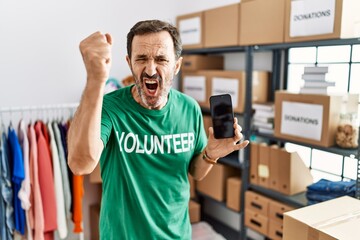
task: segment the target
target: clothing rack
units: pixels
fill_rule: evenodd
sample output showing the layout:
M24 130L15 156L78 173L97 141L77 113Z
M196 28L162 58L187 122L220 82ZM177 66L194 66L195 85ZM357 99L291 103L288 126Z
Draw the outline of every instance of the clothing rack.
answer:
M3 119L3 113L10 114L10 121L12 118L12 113L17 113L30 112L30 116L32 112L36 112L64 110L69 110L69 116L73 116L74 112L79 105L79 103L65 103L63 104L55 104L27 106L6 107L0 107L0 123L2 123ZM78 239L80 240L84 240L84 232L80 232L82 233L78 233ZM82 222L82 226L83 228L83 224Z
M59 112L65 110L69 110L68 114L69 116L73 116L75 111L79 104L80 103L66 103L62 104L41 105L35 106L29 106L7 107L0 107L0 122L3 122L4 118L4 112L8 118L9 116L10 122L13 120L13 113L20 113L22 119L25 112L28 113L30 118L33 119L33 113L37 113L37 118L49 118L50 116L54 117L55 116L61 116L65 115L64 112Z
M29 111L48 110L67 109L74 109L78 107L79 103L69 103L65 104L60 104L46 105L32 106L14 107L1 107L0 110L1 113L6 112L18 112Z

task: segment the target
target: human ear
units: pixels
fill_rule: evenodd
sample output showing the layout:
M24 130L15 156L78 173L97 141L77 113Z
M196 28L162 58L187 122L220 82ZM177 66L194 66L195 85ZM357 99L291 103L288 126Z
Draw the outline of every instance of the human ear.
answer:
M175 66L175 75L178 74L178 73L180 70L182 63L183 57L178 57L180 58L176 61Z

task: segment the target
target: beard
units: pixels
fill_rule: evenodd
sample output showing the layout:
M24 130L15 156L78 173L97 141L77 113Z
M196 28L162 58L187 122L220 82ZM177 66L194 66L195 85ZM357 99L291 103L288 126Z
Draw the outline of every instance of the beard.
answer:
M167 80L169 81L164 80L159 74L155 74L151 76L143 72L140 77L140 79L134 76L135 80L135 85L138 93L143 104L150 109L158 109L166 105L168 97L168 95L172 86L172 80ZM156 95L150 95L147 93L148 89L147 85L145 82L144 78L154 80L158 81L157 82L156 91Z

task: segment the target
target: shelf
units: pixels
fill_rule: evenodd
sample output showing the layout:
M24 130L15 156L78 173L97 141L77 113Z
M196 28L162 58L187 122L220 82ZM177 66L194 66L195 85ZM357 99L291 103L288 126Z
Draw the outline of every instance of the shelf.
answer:
M211 112L210 108L206 107L201 107L202 113L206 115L210 115L211 117ZM236 110L234 113L235 117L241 116L240 117L245 115L245 113L236 112Z
M303 207L307 206L307 201L306 197L305 192L289 196L257 185L250 184L249 188L259 193L267 196L274 199L275 200L285 203L297 208Z
M226 203L224 202L219 201L215 199L208 195L198 191L196 191L196 195L201 198L205 198L211 200L209 201L215 202L215 203L224 207L226 207Z
M278 49L284 49L300 47L307 47L324 46L345 45L356 44L360 44L360 38L351 38L347 39L334 39L320 40L316 40L301 42L283 43L267 45L255 45L254 48L255 51L266 51Z
M195 193L201 198L205 198L216 204L226 208L231 211L235 213L236 214L240 214L240 212L234 210L227 207L225 202L222 202L217 200L206 194L202 193L198 191Z
M219 159L218 162L224 164L240 169L242 169L242 165L239 161L239 151L235 151L230 154L224 157Z
M225 224L206 214L203 214L202 219L202 221L204 221L210 224L216 232L222 235L225 239L230 240L239 240L240 238L240 232L230 227ZM248 236L247 235L246 240L254 240ZM261 233L257 233L255 234L259 234Z
M240 233L232 228L219 221L212 217L206 214L203 214L201 217L202 221L204 221L210 224L216 232L222 235L225 239L230 240L238 240L240 235Z
M312 144L305 143L297 141L289 140L286 139L273 136L274 135L260 133L256 132L254 133L253 131L252 135L269 139L269 140L276 141L287 142L296 144L324 151L342 155L345 156L351 156L349 155L357 156L358 150L356 149L345 149L334 146L332 147L326 147L316 146Z
M244 52L246 49L246 47L240 46L231 46L229 47L223 47L209 48L191 49L183 49L182 54L204 54L229 53L240 52Z
M300 47L306 47L338 45L360 44L360 38L351 38L347 39L336 39L316 40L301 42L282 43L265 45L241 46L220 47L212 48L190 49L185 49L181 52L184 54L205 54L228 53L241 52L245 52L248 47L252 47L254 51L269 51L279 49L284 49Z

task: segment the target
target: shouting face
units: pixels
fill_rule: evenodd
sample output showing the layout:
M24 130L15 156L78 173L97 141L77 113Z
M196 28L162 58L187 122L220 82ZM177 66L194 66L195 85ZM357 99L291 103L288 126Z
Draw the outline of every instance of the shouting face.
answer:
M137 35L133 38L131 58L127 55L127 61L135 79L136 89L132 88L132 93L136 101L144 107L150 109L160 109L166 105L173 78L179 71L181 64L182 58L176 59L174 49L173 41L170 35L167 31L163 31L156 33L152 33L144 35Z

